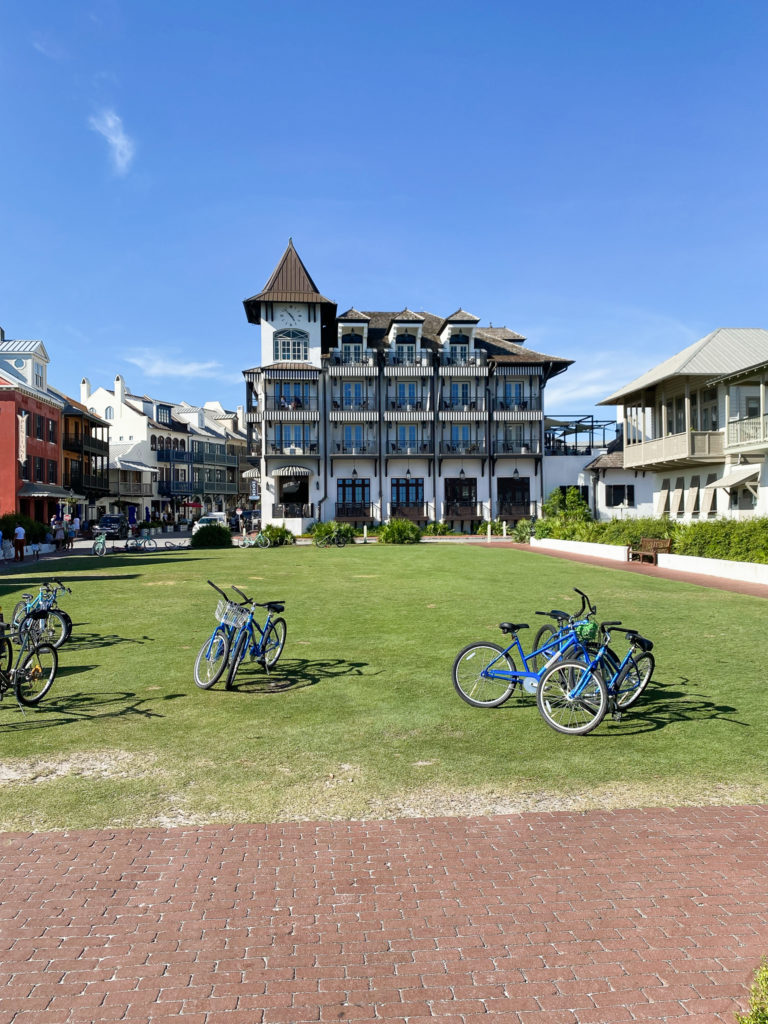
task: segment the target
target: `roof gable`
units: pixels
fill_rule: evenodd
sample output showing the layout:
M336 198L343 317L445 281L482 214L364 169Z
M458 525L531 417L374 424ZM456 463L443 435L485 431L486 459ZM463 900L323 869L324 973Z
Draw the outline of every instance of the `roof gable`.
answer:
M260 311L259 307L261 302L301 302L334 304L320 293L293 245L292 238L262 291L248 299L243 301L249 321L255 323L260 322Z

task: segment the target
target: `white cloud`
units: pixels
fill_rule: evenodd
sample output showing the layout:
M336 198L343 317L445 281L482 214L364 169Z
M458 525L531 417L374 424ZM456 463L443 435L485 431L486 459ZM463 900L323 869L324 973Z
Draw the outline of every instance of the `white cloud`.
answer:
M62 61L67 59L69 55L65 49L51 36L38 33L32 37L32 47L39 53L49 59L58 61Z
M112 109L105 109L97 116L89 117L89 127L103 136L109 145L113 163L118 174L125 175L128 171L135 154L135 142L125 133L121 119Z
M139 350L138 354L132 357L127 357L127 361L138 367L149 377L173 377L190 378L221 377L216 371L220 369L221 364L215 361L201 362L187 362L182 358L170 358L157 355L150 350Z

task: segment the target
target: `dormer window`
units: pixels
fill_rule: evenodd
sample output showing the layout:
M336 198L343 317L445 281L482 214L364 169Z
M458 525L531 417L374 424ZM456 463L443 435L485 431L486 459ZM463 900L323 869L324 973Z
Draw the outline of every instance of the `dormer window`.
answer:
M171 417L170 406L157 406L157 419L159 423L170 424Z
M309 357L309 335L305 331L294 329L288 329L275 332L273 340L274 347L273 354L275 361L307 361Z
M36 387L43 389L45 388L45 373L43 364L36 361L34 363L34 382Z
M449 346L449 356L451 364L466 364L469 356L469 339L468 335L461 333L451 334Z
M362 335L355 332L350 332L342 336L342 362L346 364L362 362L363 350L363 340Z
M407 365L416 363L416 335L409 333L402 333L397 335L395 349L396 356L398 363Z

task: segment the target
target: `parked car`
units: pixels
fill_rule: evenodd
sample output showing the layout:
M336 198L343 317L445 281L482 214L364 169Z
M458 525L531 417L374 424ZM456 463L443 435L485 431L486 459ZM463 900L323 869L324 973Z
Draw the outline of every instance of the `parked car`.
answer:
M104 532L108 538L125 539L128 537L129 525L125 515L119 514L109 514L101 517L96 527L93 527L93 532Z
M225 513L217 512L207 514L203 516L194 523L192 530L193 535L200 529L205 526L212 525L218 525L227 528L227 518Z

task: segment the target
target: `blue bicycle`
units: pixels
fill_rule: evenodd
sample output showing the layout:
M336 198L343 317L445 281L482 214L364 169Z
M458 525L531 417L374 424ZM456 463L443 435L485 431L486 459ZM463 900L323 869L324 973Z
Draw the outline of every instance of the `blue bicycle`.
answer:
M287 626L283 617L275 617L284 610L285 604L281 601L258 603L233 586L232 588L250 605L245 617L238 629L232 644L232 650L226 684L227 689L231 688L240 665L246 656L262 665L268 672L277 662L284 648L287 632ZM266 619L262 627L255 617L255 608L267 608Z
M12 631L18 640L23 626L32 630L33 636L34 642L50 644L58 649L70 637L72 630L72 621L70 616L57 606L58 594L72 592L59 580L53 579L40 585L38 595L24 594L14 608L12 616ZM32 611L41 611L46 613L36 617L29 617Z
M498 707L511 697L519 682L526 693L534 694L543 675L554 663L564 658L589 660L587 645L597 637L597 627L592 618L596 610L585 593L575 590L583 598L579 611L573 614L557 610L536 613L555 619L558 628L546 625L539 630L532 651L526 655L519 640L518 631L529 628L528 623L499 623L502 633L511 634L511 642L505 647L489 641L475 642L462 649L456 657L453 667L453 683L458 694L473 707L488 708ZM518 670L511 654L514 648L524 668Z
M544 720L556 731L567 734L583 735L597 727L609 710L616 720L620 719L624 710L632 706L642 694L651 679L655 664L652 653L653 643L633 629L618 630L626 634L629 646L622 660L610 648L610 629L619 629L621 622L602 622L599 627L602 638L601 643L591 653L586 662L582 659L559 661L546 670L537 688L537 706Z

